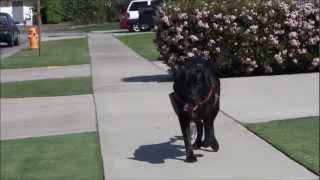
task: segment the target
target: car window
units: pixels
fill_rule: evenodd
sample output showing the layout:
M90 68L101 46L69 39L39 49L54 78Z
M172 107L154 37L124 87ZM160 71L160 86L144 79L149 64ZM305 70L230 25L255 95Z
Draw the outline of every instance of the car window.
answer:
M148 3L146 2L135 2L131 4L131 6L129 10L132 11L136 11L140 9L147 8L148 7Z
M0 24L8 24L8 20L9 21L7 16L4 15L0 15Z

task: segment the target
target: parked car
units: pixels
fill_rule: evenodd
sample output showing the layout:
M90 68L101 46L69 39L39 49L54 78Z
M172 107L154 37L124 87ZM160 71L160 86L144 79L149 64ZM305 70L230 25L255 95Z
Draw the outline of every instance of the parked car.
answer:
M153 29L154 25L154 20L153 18L156 14L156 12L154 8L146 8L144 9L139 11L139 16L138 23L140 32L141 31L151 31L149 30Z
M10 15L6 13L0 13L0 42L4 42L8 44L8 46L19 45L20 37L20 32L18 28Z
M152 15L155 13L149 13L151 12L150 10L146 11L144 10L152 8L154 9L158 6L159 6L162 1L160 0L134 0L130 2L127 9L128 23L128 27L129 31L139 32L140 31L142 26L139 25L139 22L140 12L146 12L146 14L148 14ZM152 22L153 24L153 21Z
M128 29L128 17L127 10L126 8L122 8L120 14L120 19L119 17L120 21L120 28L123 29Z

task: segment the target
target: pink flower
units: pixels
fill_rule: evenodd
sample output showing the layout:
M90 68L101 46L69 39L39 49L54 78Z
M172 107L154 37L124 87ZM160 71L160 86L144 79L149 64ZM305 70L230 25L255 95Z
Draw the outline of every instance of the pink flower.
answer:
M188 52L187 55L189 57L194 57L196 55L192 52Z
M299 40L293 39L289 41L290 45L294 47L299 47L300 45L300 44Z
M177 27L176 30L179 34L180 33L183 31L183 27Z
M212 39L211 38L208 44L209 47L212 47L215 43L216 42Z
M258 29L258 25L253 25L249 27L252 32L255 33L256 33L257 29Z
M298 33L296 32L290 32L289 34L289 38L292 39L298 39Z
M320 59L318 56L317 58L313 58L312 65L315 66L319 66L320 64Z
M281 55L282 54L276 54L274 57L279 64L282 64L283 63L283 59Z
M285 48L283 51L282 49L282 54L285 55L287 55L287 51L288 52Z
M202 28L209 29L209 27L208 23L205 23L201 20L198 21L198 26Z
M206 56L209 56L210 54L210 52L209 51L205 51L202 53Z
M170 24L168 16L165 16L161 19L163 23L164 22L168 27Z
M176 37L177 40L180 40L185 38L180 34L179 33Z
M275 11L273 9L268 12L269 16L273 17L275 15Z
M218 24L214 23L213 22L213 27L214 29L218 29Z
M198 51L198 49L197 48L193 48L192 51L192 52L197 53Z
M178 7L175 7L174 10L176 12L180 12L182 10Z
M222 14L220 13L216 15L213 16L217 19L222 19Z
M190 38L193 42L199 41L199 38L197 36L193 35L191 35Z
M232 15L230 17L231 21L234 21L236 18L236 16Z
M309 39L308 43L311 45L316 45L318 42L319 44L320 38L319 36L315 36L315 37Z
M178 16L179 19L186 20L188 18L187 13L180 13Z
M270 40L272 45L278 45L279 43L279 42L278 38L272 35L270 35Z
M188 26L188 21L184 21L183 24L183 26Z

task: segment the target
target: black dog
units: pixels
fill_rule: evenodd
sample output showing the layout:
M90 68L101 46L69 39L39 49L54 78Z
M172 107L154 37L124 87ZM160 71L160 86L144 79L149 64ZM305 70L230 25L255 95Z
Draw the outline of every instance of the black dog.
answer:
M197 159L193 152L194 148L198 149L202 147L207 147L211 146L214 152L219 151L219 145L214 133L214 121L219 111L220 81L216 74L216 65L211 61L202 59L201 57L190 59L185 65L181 66L174 71L174 84L173 86L174 92L170 94L170 100L179 119L180 125L184 140L186 151L186 162L196 162ZM191 136L190 123L193 122L196 124L197 134L194 144L191 144ZM204 141L202 141L203 127L205 132Z

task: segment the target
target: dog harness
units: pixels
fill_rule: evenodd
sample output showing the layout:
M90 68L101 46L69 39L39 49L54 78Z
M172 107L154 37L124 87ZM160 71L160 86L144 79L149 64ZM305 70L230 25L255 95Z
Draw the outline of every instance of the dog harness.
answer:
M211 87L209 92L207 96L201 101L199 103L192 107L190 107L190 105L183 100L177 93L174 93L174 98L181 103L184 104L183 109L185 111L189 111L191 108L192 112L193 112L197 110L199 106L204 104L208 102L213 95L214 95L215 99L214 98L214 103L215 105L219 97L219 95L214 92L213 87Z

